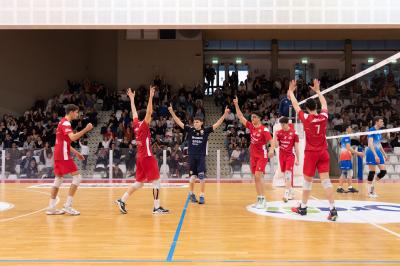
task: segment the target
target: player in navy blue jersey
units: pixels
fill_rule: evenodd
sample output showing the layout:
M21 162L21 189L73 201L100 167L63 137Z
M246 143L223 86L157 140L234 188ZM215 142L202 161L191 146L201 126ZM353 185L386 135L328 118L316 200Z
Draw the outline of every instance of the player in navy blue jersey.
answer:
M204 204L205 202L204 194L205 190L205 178L206 168L205 157L207 154L207 147L208 137L210 133L211 133L221 125L226 117L230 111L227 107L223 115L216 123L211 126L203 126L203 119L199 117L194 118L193 126L185 125L177 116L173 110L172 104L168 109L177 125L183 129L187 133L188 153L189 157L190 173L190 189L189 193L191 202L195 203ZM194 185L197 177L200 181L201 187L201 193L198 202L194 193Z

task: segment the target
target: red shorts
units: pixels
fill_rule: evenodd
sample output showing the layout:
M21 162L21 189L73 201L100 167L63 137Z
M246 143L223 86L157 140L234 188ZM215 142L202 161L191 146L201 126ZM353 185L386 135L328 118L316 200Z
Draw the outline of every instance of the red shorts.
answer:
M304 160L303 173L305 176L314 177L316 169L320 173L324 173L329 172L330 166L330 160L328 150L323 150L321 151L305 151L304 154Z
M295 156L292 152L292 154L286 153L280 151L279 154L279 159L281 171L283 173L287 171L293 172L293 169L295 160Z
M54 163L54 172L55 176L63 176L67 174L73 173L78 171L78 169L74 161L75 160L69 159L71 160L55 160Z
M151 157L137 158L136 163L136 181L141 182L151 182L160 178L160 175L157 160L153 157L155 156L149 156Z
M259 172L265 173L265 168L268 162L268 158L264 158L254 157L250 156L250 166L252 174L255 174L256 171Z

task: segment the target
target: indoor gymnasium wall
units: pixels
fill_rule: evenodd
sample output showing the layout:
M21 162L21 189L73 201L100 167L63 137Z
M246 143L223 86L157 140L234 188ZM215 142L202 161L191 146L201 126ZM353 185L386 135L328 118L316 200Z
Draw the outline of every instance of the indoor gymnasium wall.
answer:
M7 112L19 114L31 107L35 100L40 97L46 99L54 95L60 94L66 86L66 78L78 80L83 79L87 74L88 53L86 53L87 49L87 36L84 31L13 31L0 31L0 89L1 93L0 102L0 114Z
M203 61L202 44L202 40L152 40L130 41L125 39L125 32L119 32L118 47L118 88L122 89L130 86L134 88L143 84L148 84L154 79L154 75L157 74L164 76L168 83L177 88L181 83L188 86L192 86L202 81Z

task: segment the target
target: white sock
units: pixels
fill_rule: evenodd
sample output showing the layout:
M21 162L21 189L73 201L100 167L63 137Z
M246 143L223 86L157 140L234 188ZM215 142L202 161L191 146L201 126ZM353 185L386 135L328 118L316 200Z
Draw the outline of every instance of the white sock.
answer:
M334 203L329 203L330 207L330 209L331 211L334 207Z
M189 191L189 195L193 195L193 191Z
M290 190L289 189L285 189L284 197L287 198L289 197Z
M156 209L160 207L160 200L158 199L156 200L154 200L154 208Z
M121 198L121 201L125 203L129 197L129 195L126 191Z
M55 208L56 206L56 204L57 200L55 199L50 199L49 203L49 207L51 208Z
M307 206L307 204L303 203L301 203L300 206L302 208L306 208Z
M204 193L200 193L200 197L204 197Z
M72 206L73 198L74 197L68 196L65 204L66 207L71 207Z

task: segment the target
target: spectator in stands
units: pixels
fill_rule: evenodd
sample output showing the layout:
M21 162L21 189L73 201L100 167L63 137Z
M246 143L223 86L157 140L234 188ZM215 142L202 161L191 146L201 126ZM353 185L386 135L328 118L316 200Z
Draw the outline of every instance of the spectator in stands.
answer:
M36 161L35 158L31 158L29 161L28 166L29 167L23 168L23 174L25 174L27 178L38 178L38 166Z
M242 165L242 161L241 150L239 146L236 146L234 150L232 152L230 158L230 163L233 172L237 172L241 170Z

